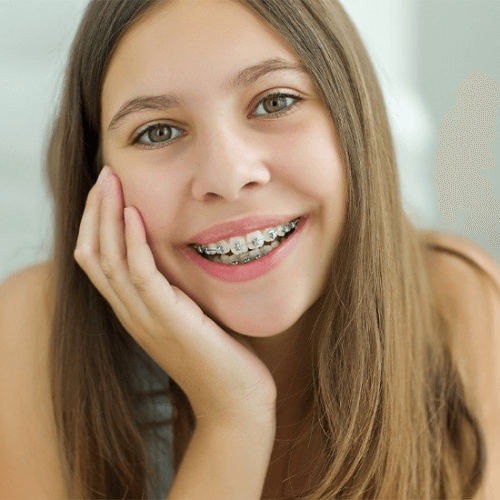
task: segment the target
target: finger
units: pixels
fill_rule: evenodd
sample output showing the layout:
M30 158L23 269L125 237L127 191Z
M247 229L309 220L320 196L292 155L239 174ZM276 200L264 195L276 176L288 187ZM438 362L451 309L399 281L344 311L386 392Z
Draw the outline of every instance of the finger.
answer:
M74 258L100 293L110 302L115 301L114 293L107 283L100 266L100 209L103 197L106 189L106 185L101 173L97 182L91 189L88 194L84 211L81 221L74 254Z
M85 272L87 276L96 288L113 308L117 314L121 314L123 318L126 318L126 314L120 301L110 286L102 271L100 263L100 210L103 198L106 191L106 186L100 174L99 181L91 189L88 195L83 215L80 224L79 232L74 253L74 258L80 266Z
M147 309L132 282L127 263L127 251L125 243L122 192L120 181L117 177L111 174L103 198L100 209L100 266L105 284L112 291L115 298L113 303L119 311L121 316L131 318L135 321L142 321L150 316Z
M75 250L75 258L80 265L80 260L99 256L99 237L98 239L99 229L100 205L103 193L103 185L100 181L94 185L89 192L80 224Z
M126 248L124 238L123 204L122 199L121 186L117 177L111 174L109 178L109 184L106 186L102 201L100 212L100 249L101 263L105 269L108 262L113 263L123 269L125 268L126 256Z
M131 280L143 301L153 316L160 317L171 326L175 326L177 295L167 280L159 271L156 266L152 252L147 242L145 228L140 214L135 207L126 207L125 212L125 237L127 252L127 261Z

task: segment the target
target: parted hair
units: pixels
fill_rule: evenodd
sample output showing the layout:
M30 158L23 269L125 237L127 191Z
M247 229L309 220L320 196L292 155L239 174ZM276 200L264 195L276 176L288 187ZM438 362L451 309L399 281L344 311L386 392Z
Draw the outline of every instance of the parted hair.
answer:
M329 272L328 285L322 294L313 332L306 332L314 341L314 366L310 392L310 422L320 430L323 441L319 463L311 464L311 470L320 471L321 481L309 485L298 497L309 500L341 498L404 498L433 499L472 498L481 486L486 461L483 431L450 352L451 327L439 308L429 272L431 254L441 249L431 243L430 232L416 229L403 211L395 152L383 96L370 58L352 21L337 0L238 0L283 38L298 55L311 76L335 126L346 171L348 191L346 218ZM112 309L75 261L74 252L86 199L102 167L100 152L100 117L103 80L112 52L130 27L164 0L92 0L88 5L71 48L62 93L47 147L45 174L54 204L53 277L54 302L50 349L51 391L68 498L147 498L149 481L157 479L147 447L147 439L163 439L157 430L172 425L174 439L173 468L177 472L196 422L188 399L174 380L168 379L121 325ZM143 410L148 400L163 395L172 401L172 415L159 421ZM146 391L137 389L145 369L162 389ZM308 429L298 439L308 439Z

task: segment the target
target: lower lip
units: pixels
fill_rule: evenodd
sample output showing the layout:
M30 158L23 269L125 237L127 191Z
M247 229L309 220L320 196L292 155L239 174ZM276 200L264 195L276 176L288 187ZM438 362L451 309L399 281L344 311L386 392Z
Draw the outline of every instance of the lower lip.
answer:
M184 249L187 256L197 265L208 274L218 280L229 282L242 282L256 279L268 273L277 267L292 251L298 242L299 236L305 228L308 222L308 216L303 216L292 234L286 239L275 249L264 256L254 261L247 264L231 265L217 263L204 258L192 247L188 247Z

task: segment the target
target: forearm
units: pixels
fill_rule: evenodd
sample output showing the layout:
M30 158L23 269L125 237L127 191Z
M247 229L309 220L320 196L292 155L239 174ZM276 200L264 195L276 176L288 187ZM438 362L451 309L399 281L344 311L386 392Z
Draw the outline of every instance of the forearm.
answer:
M169 493L167 500L260 500L275 438L275 427L268 425L249 425L242 426L208 426L196 428Z

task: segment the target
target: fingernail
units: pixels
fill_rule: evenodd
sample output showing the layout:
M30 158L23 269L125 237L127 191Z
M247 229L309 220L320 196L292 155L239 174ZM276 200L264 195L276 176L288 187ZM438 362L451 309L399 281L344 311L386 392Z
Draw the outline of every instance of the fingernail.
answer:
M127 207L125 207L124 210L124 215L125 221L128 225L130 223L131 219L131 210Z
M102 185L103 184L105 184L106 180L109 179L110 168L107 166L105 166L101 171L98 178L98 183Z

